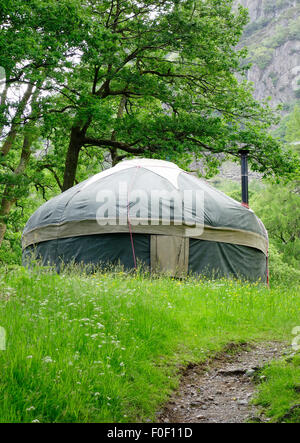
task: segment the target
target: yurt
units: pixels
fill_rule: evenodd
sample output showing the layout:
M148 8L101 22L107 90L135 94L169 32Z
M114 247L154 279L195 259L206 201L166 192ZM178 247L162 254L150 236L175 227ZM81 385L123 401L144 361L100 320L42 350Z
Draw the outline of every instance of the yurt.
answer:
M25 227L22 238L23 256L23 264L28 265L34 257L44 265L54 265L59 270L62 264L78 263L95 267L101 266L122 265L126 271L141 266L155 273L161 272L180 277L189 274L203 275L216 278L223 277L234 277L254 281L267 282L267 263L268 237L265 227L252 210L210 186L205 180L199 179L170 162L150 159L135 159L122 162L111 168L99 173L43 204L31 217Z

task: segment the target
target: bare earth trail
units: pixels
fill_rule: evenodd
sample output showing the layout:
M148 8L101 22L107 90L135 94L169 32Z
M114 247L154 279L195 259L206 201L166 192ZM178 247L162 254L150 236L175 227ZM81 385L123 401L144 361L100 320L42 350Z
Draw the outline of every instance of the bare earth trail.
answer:
M253 375L268 362L281 357L287 345L272 342L254 345L229 345L225 351L216 355L212 360L199 365L190 365L183 374L179 389L171 398L163 410L158 413L157 421L164 423L241 423L258 416L258 411L250 402L256 390ZM256 421L265 421L261 418Z

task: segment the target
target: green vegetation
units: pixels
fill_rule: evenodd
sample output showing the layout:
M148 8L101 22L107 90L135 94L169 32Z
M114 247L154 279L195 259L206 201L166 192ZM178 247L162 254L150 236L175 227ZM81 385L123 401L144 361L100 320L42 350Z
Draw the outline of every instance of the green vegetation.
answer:
M273 422L295 423L299 423L300 419L300 354L298 353L292 358L273 363L268 366L259 375L265 379L259 386L259 391L256 399L255 404L261 406L265 416L269 418Z
M274 51L270 48L262 46L256 49L253 53L251 58L252 62L258 65L260 69L264 69L269 65L273 58Z
M285 111L288 111L288 114L283 117L279 125L274 132L274 135L280 138L283 142L292 146L293 150L300 154L299 147L297 144L300 140L300 104L298 99L295 103L290 103L287 107L286 105Z
M271 185L263 187L263 192L252 197L252 201L251 206L254 210L262 219L267 229L272 243L282 255L285 262L297 268L300 262L300 213L299 209L300 203L299 189L299 184L293 183L285 187L278 185Z
M269 75L269 76L271 79L274 86L275 88L278 82L279 78L279 77L277 73L275 72L271 72Z
M268 25L271 20L272 19L268 17L264 17L252 22L247 25L246 26L244 30L243 36L247 38L256 32L264 28Z
M299 210L300 204L299 185L299 181L297 180L283 186L282 184L273 184L254 180L250 182L249 193L250 206L261 219L267 228L270 242L269 257L270 277L272 284L285 284L288 280L291 285L296 285L300 280L300 271L299 267L300 257L300 217ZM241 197L240 183L231 181L215 178L211 180L213 185L224 192L231 197L238 201ZM293 132L286 129L286 137Z
M275 29L273 35L264 40L264 45L270 48L276 48L282 45L289 40L298 40L300 37L300 16L290 22L288 26L279 24Z
M263 8L265 13L275 13L275 12L288 6L293 6L294 2L291 0L264 0L263 4Z
M7 350L0 353L0 422L31 422L35 420L42 422L107 421L122 422L155 419L154 414L178 382L179 368L184 363L202 361L230 342L276 340L292 340L291 330L299 324L300 299L298 289L285 286L269 290L261 284L251 285L229 280L211 281L189 279L182 281L165 278L151 278L138 274L130 276L120 272L87 276L76 270L59 275L37 268L31 271L17 268L1 269L0 286L0 325L7 330Z
M180 366L187 363L203 361L232 341L292 340L291 330L300 324L300 282L299 155L300 129L299 87L295 91L295 102L282 105L289 113L271 135L270 128L279 121L268 105L257 102L252 95L252 87L244 80L246 51L236 49L248 17L244 8L232 12L232 0L163 1L159 0L121 1L103 0L52 0L46 1L0 0L0 66L6 69L6 83L0 91L0 324L7 332L7 351L0 351L0 422L119 422L155 420L155 413L178 383ZM208 176L213 176L223 160L237 158L241 145L249 148L251 168L267 176L284 178L280 185L265 181L251 182L249 203L266 225L270 236L270 266L271 288L229 280L211 281L190 278L183 281L115 271L88 276L77 267L57 275L50 269L37 267L30 271L21 268L21 234L25 223L38 206L60 192L127 157L138 156L168 159L185 168L196 158L202 160ZM263 1L267 16L247 26L243 40L248 41L250 59L263 70L271 63L276 49L288 40L299 39L299 6L290 8L274 18L273 13L293 3L288 0ZM289 361L272 364L261 373L267 378L259 387L257 402L273 421L300 421L299 409L292 407L299 403L299 359L297 355ZM240 184L215 179L215 186L240 201ZM275 88L278 84L278 75L273 71L269 76Z
M6 71L6 82L0 92L0 247L4 238L14 208L35 192L46 198L65 190L109 164L114 164L127 157L138 156L167 159L187 168L195 157L203 162L208 176L215 172L223 157L214 154L224 153L237 157L241 145L247 147L252 168L266 175L287 176L294 170L295 159L292 153L285 150L280 142L269 134L269 127L277 122L277 117L269 106L254 99L252 87L246 80L246 67L242 65L247 51L236 48L248 19L245 8L233 9L233 0L144 0L140 2L129 0L116 1L110 0L30 0L0 0L0 65ZM272 56L270 48L262 48L257 55L258 62L263 67Z
M272 241L269 248L269 271L271 286L274 286L278 284L282 285L284 287L289 281L288 285L295 286L299 285L300 280L300 276L299 263L297 263L294 257L289 257L290 260L297 264L294 266L285 261L286 257L284 254L279 252Z
M8 216L4 218L6 225L7 225L6 234L0 248L0 264L12 265L15 264L21 264L22 257L21 240L22 232L27 221L32 214L39 206L45 202L41 197L39 193L33 191L31 195L19 199ZM47 192L47 198L54 196L53 193Z
M242 43L248 48L249 56L248 61L257 64L260 69L264 70L270 65L274 58L275 54L275 49L283 46L286 42L300 39L300 5L290 0L264 0L263 5L264 16L246 25L242 39Z
M289 143L294 144L294 145L296 151L300 154L299 146L293 143L297 143L300 142L300 104L296 104L293 110L287 118L286 121L286 130L284 135L285 137L286 142Z
M255 38L252 47L250 43L249 51L251 56L251 61L259 66L262 70L266 68L271 62L273 58L275 49L283 45L288 41L300 39L300 18L298 17L290 20L288 26L280 22L277 24L272 24L272 32L270 36L260 36L259 45ZM259 34L259 29L264 29L269 23L262 21L258 28L252 27L252 34L257 31ZM249 37L246 32L245 37Z

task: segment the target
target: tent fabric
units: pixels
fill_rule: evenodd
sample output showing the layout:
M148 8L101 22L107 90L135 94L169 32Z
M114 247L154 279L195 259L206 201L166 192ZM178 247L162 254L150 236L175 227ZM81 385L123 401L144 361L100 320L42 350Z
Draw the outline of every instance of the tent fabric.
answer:
M160 235L151 235L151 245L150 249L151 263L151 270L154 272L160 272L172 275L177 277L181 277L187 274L188 270L189 256L189 239L181 237Z
M99 180L103 178L116 173L125 169L136 168L141 168L146 169L166 179L178 190L178 177L182 170L178 166L173 163L161 160L143 159L144 160L137 159L133 160L121 162L112 168L106 170L92 177L86 181L82 189L86 188Z
M126 271L134 267L134 263L130 238L128 234L118 234L87 235L83 237L71 237L62 239L46 241L27 247L23 252L23 264L29 265L33 258L41 262L43 266L54 266L59 270L62 263L88 264L101 267L122 265ZM144 235L134 234L134 245L137 262L150 269L150 235Z
M112 233L129 233L128 226L111 225L105 226L99 226L96 220L86 220L75 222L67 222L62 224L50 225L32 230L24 236L22 244L24 249L30 245L57 238L66 238L74 236L84 236L87 232L91 234ZM218 241L225 243L235 244L253 247L260 250L267 255L267 250L268 244L267 239L253 232L227 228L218 228L206 226L200 236L191 237L203 240ZM170 235L182 237L186 237L186 226L177 226L172 224L168 226L157 225L159 226L143 225L132 226L132 232L137 233L144 234Z
M22 242L25 261L29 259L30 252L36 250L43 263L55 263L72 261L95 264L105 262L115 263L119 260L127 269L134 266L129 232L133 233L137 259L153 269L171 270L174 274L184 272L204 272L204 268L218 270L225 275L243 273L250 278L259 278L266 274L265 264L268 247L268 237L264 225L253 212L208 184L169 162L150 159L137 159L123 162L88 179L45 203L30 217L23 231ZM190 200L185 196L192 194Z
M164 272L177 277L183 276L186 270L189 274L218 278L227 277L234 277L248 280L253 282L258 281L266 282L266 256L260 251L249 247L195 239L182 239L185 243L185 250L179 259L180 268L174 259L168 266L168 257L173 257L174 250L166 249L166 244L169 239L168 235L163 243L164 253L160 258L160 263L156 257L156 245L160 244L161 236L153 236L142 234L134 234L133 239L136 257L139 264L145 268L154 272ZM82 237L73 237L43 242L27 247L23 252L23 265L29 265L33 258L39 260L43 266L54 265L59 272L62 263L88 264L97 267L105 267L120 265L127 271L134 267L133 257L129 234L112 234L89 235ZM166 268L159 267L162 263Z
M244 241L248 232L246 245L258 248L266 253L268 240L263 225L252 211L244 207L238 202L211 187L205 182L187 173L171 163L159 161L156 169L154 160L133 160L124 162L72 188L42 205L31 217L25 227L22 239L23 248L35 243L75 235L85 235L88 228L90 233L129 232L128 219L130 219L134 232L199 237L197 223L208 229L215 229L221 231L233 230L229 242L245 245ZM99 209L103 203L99 201L99 194L104 190L111 191L117 198L108 202L107 210L111 212L113 216L123 220L124 224L99 224ZM204 202L198 214L193 214L193 207L185 207L185 217L183 222L179 209L184 196L184 192L189 190L202 192L204 196ZM153 195L153 191L171 193L179 203L171 207L170 197L160 199L160 205L148 205ZM174 176L170 177L170 171L176 171L178 190L174 184ZM165 223L164 214L171 215L171 226ZM125 183L127 187L127 195L120 198ZM137 199L139 208L139 217L135 213ZM147 198L139 198L138 192L143 192ZM162 168L162 164L169 163L170 167ZM167 172L163 178L163 168ZM85 226L87 222L95 226ZM226 237L218 240L226 242ZM241 230L245 235L238 235Z
M266 283L267 267L267 262L265 254L260 251L250 247L216 242L199 240L195 239L190 239L189 264L189 273L205 275L208 277L220 278L227 277L232 277L249 280L253 282L258 281Z
M108 191L121 198L121 205L117 199L111 199L109 209L113 215L125 220L125 226L127 223L127 209L129 206L129 217L134 225L135 219L133 212L138 198L137 191L142 192L147 196L139 202L140 217L135 221L139 222L143 218L145 224L151 224L151 220L157 220L157 223L164 223L163 213L169 215L170 201L167 197L161 200L159 205L153 205L149 209L149 202L151 202L151 191L156 191L160 194L163 189L166 193L173 193L175 197L182 201L182 195L167 178L160 177L160 175L141 167L132 172L132 167L127 169L101 178L90 185L76 186L47 202L38 209L29 220L23 232L23 239L26 244L26 236L33 230L48 226L59 226L65 223L91 220L95 221L99 220L99 210L101 206L101 202L99 202L99 192ZM197 219L192 213L192 208L186 208L186 223L194 224ZM182 219L181 214L172 208L172 219L181 223ZM129 195L124 196L120 194L126 184ZM202 213L198 221L202 224ZM110 228L115 229L113 225ZM120 190L120 183L122 186Z

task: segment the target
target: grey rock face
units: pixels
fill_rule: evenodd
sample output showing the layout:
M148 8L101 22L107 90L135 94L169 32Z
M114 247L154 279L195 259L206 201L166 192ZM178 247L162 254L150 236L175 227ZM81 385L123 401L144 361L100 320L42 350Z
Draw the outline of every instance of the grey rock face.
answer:
M238 0L237 3L239 3L243 6L248 9L251 21L255 21L263 16L264 12L263 6L264 0Z
M236 0L235 7L239 4L247 8L249 12L250 22L245 29L244 35L241 41L241 46L247 46L249 50L249 61L253 64L248 74L248 80L254 83L255 92L255 96L259 101L271 96L271 104L276 105L282 103L291 103L300 98L300 0Z

